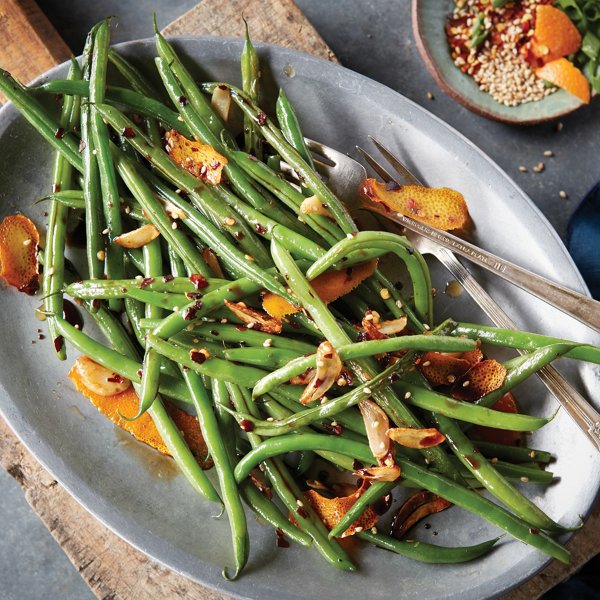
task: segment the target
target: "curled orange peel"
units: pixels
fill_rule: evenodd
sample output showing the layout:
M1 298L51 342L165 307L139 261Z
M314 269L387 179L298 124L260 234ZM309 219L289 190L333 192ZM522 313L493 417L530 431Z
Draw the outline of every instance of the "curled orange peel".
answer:
M312 489L304 492L304 496L314 510L328 529L332 530L340 521L347 512L369 487L368 483L363 483L363 485L350 495L341 497L327 498ZM361 514L359 518L338 537L345 538L366 529L370 529L376 525L378 520L378 515L370 506Z
M373 274L377 266L378 261L374 260L353 266L343 270L326 272L312 280L310 284L322 301L328 304L347 294ZM264 310L273 317L280 318L301 311L300 307L293 305L274 293L268 292L263 296L262 303Z
M488 359L480 362L472 367L456 381L452 389L452 396L457 399L464 401L474 401L492 392L501 387L506 378L507 370L502 364L493 359Z
M212 185L218 185L221 181L223 168L228 162L227 158L216 151L212 146L195 141L189 140L175 130L169 130L165 135L167 152L172 160L195 176L206 181Z
M149 414L145 413L134 421L126 420L120 416L131 417L138 413L139 401L133 387L112 396L102 396L95 393L86 386L74 364L68 375L77 391L81 393L96 406L100 412L115 424L132 435L138 440L150 446L166 456L170 454ZM197 419L193 416L165 401L165 408L178 429L183 433L184 439L198 462L203 469L207 469L213 466L208 454L208 450L203 438Z
M11 285L15 287L20 291L33 295L39 288L38 274L39 270L37 254L38 254L39 234L33 222L24 215L18 214L5 217L0 224L0 275Z
M449 188L432 188L413 185L401 186L394 183L389 184L381 183L374 179L368 178L363 181L359 188L364 197L373 202L381 204L386 211L399 213L412 218L427 225L446 231L470 228L471 222L466 203L462 194Z

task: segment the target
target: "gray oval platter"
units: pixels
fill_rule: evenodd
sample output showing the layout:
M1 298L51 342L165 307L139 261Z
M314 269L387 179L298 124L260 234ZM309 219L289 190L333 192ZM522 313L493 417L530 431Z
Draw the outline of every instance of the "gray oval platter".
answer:
M233 597L267 600L337 598L459 598L463 600L493 597L519 584L547 564L547 557L515 540L504 538L491 556L463 565L425 565L370 547L357 552L358 573L342 573L327 566L314 551L301 548L278 549L273 532L249 517L252 545L250 562L240 581L230 583L221 578L221 569L230 562L230 536L226 518L215 518L215 510L196 496L183 479L159 464L153 451L130 442L71 387L66 375L73 356L64 364L55 360L49 341L33 343L41 326L32 313L40 301L4 288L0 296L3 343L0 356L0 410L27 447L84 506L128 542L177 571ZM420 107L386 87L336 65L303 54L257 44L271 90L282 84L295 104L307 135L353 155L355 144L367 145L367 134L376 135L431 184L456 188L464 193L477 226L476 241L485 248L582 292L586 287L559 238L536 207L502 171L465 138ZM552 422L531 438L532 446L553 451L558 457L551 467L561 482L545 489L530 484L523 489L556 520L571 526L588 513L596 497L600 475L600 457L561 410ZM44 207L31 202L49 191L51 151L10 105L0 111L0 194L3 215L21 210L42 225ZM479 271L476 276L524 329L599 344L599 336L521 291ZM176 46L203 66L198 78L239 82L240 41L220 38L179 39ZM416 538L443 545L471 544L497 535L499 531L456 507L431 519L432 529L417 528ZM558 407L542 386L532 380L518 390L518 399L529 413L550 416ZM564 362L558 366L582 393L598 402L598 367ZM439 293L438 320L446 316L488 323L466 296L450 299ZM153 43L148 40L121 44L117 49L152 72ZM434 285L441 290L450 277L433 264ZM63 65L48 73L47 78L62 76L67 70Z

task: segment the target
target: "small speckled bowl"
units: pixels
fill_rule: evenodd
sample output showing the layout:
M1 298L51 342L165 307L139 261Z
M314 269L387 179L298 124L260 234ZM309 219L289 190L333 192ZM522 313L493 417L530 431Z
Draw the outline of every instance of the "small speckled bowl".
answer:
M513 107L505 106L497 102L488 94L482 91L471 77L463 73L454 65L450 55L444 28L448 15L452 12L454 4L453 0L412 0L412 17L413 31L418 49L428 69L445 92L468 109L487 118L511 124L534 124L556 119L576 110L583 105L578 99L565 91L559 90L539 101L526 103Z

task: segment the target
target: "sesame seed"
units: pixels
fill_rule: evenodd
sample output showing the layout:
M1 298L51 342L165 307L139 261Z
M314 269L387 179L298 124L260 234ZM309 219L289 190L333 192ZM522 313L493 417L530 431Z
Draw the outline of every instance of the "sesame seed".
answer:
M183 122L184 120L182 116L180 115L178 115L177 119L179 120L177 121Z
M370 529L372 530L370 530L372 534L377 534L378 532L377 526L376 528L375 526Z
M97 149L93 149L92 153L93 155L97 155Z
M363 531L364 528L360 526L356 526L358 527L355 527L355 532L359 533Z
M449 375L448 374L447 379L449 383L454 383L456 381L456 377L453 375Z
M102 232L102 234L107 235L109 233L109 229L107 228L105 228Z
M537 453L533 450L529 453L529 457L533 459L534 457L535 459L536 454Z
M491 458L489 462L492 464L496 464L498 462L498 458L496 457L492 458Z
M303 501L299 499L297 499L296 502L299 507L303 507L304 505Z
M527 172L529 170L524 165L520 165L518 168L519 171L523 173Z
M105 251L103 250L99 250L97 253L97 259L100 261L104 261L105 259Z
M427 331L431 330L430 329L430 326L426 323L423 323L423 328Z
M522 476L520 479L521 482L525 483L529 482L529 478L525 476Z
M363 391L365 394L370 395L372 392L371 388L367 387L365 387Z
M222 318L220 321L221 324L224 324L228 322L228 319L226 318Z
M434 98L433 94L431 92L427 92L427 97L429 100L433 100Z
M407 391L404 396L405 399L409 399L412 395L410 391Z
M338 378L337 382L336 382L338 386L343 387L347 385L347 383L344 377L339 377L341 378Z
M562 199L567 199L568 197L567 191L561 190L559 192L559 197Z
M431 361L426 361L422 363L422 365L423 367L427 367L431 365Z
M266 420L266 421L271 422L275 421L274 420L274 418L272 417L268 417Z
M382 299L386 300L390 298L390 293L388 289L386 288L382 288L380 291L380 295Z
M176 230L178 227L178 225L176 221L173 221L171 224L171 228L174 230Z
M251 256L247 254L244 255L245 259L251 262L254 262L254 258Z
M270 337L263 342L263 347L268 348L272 346L273 341Z
M396 303L395 303L398 308L402 308L402 304L401 300L397 300Z
M234 218L230 217L226 217L224 220L224 224L227 226L233 226L236 222Z
M354 237L352 233L347 233L347 236L346 234L347 239L353 239L353 237Z
M558 122L556 126L556 131L559 132L563 130L564 124L562 122Z
M463 382L462 387L465 388L469 386L471 381L467 380Z
M539 162L536 166L534 166L532 170L536 173L540 173L545 169L545 165L543 162Z
M27 239L23 240L23 245L25 246L29 246L32 242L32 240L30 239Z
M542 154L546 157L550 157L554 156L552 151L551 150L547 150Z
M54 273L54 268L50 267L51 268L48 268L46 272L48 276L52 276Z

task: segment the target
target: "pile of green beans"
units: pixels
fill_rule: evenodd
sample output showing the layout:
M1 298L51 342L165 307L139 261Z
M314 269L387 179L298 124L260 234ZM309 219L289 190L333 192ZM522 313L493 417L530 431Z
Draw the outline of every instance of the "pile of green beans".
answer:
M106 19L90 30L80 65L73 60L68 78L28 89L1 70L0 89L54 148L53 191L43 198L49 205L42 289L51 340L61 361L74 349L133 382L139 401L138 416L148 412L181 471L201 496L223 506L231 527L233 568L223 568L224 578L238 578L249 559L250 540L244 503L276 531L279 546L291 541L313 548L336 569L355 570L356 566L336 539L382 497L419 486L469 511L549 556L568 562L569 552L551 536L570 530L549 517L517 488L518 482L552 483L549 452L470 439L472 424L523 432L535 431L551 420L541 415L512 414L495 411L494 402L558 356L600 363L600 348L549 337L448 320L435 327L431 279L425 261L404 237L388 232L359 231L343 203L317 174L290 97L280 89L273 118L261 110L260 59L247 33L241 60L242 89L226 83L197 83L191 68L156 28L156 83L147 80L140 69L110 48L110 22ZM373 482L330 532L306 497L307 484L325 470L342 480L352 474L357 460L366 468L377 464L358 405L368 397L384 411L392 427L437 427L447 440L439 446L419 450L395 445L390 455L402 471L398 480ZM423 352L467 353L480 345L487 351L499 346L524 350L525 356L506 362L507 375L502 386L473 403L455 400L446 389L432 390L415 368ZM405 298L379 270L338 301L328 305L316 294L312 281L332 270L343 268L350 277L353 265L386 255L393 257L412 283L412 296ZM448 548L390 537L376 530L356 532L360 539L412 559L432 563L455 563L480 558L501 539L482 540L474 546ZM227 158L226 177L214 187L170 159L162 138L167 128L212 147ZM345 367L325 396L310 407L299 403L305 385L290 383L296 377L316 378L318 345L327 339ZM173 401L195 414L214 464L215 478L203 472L164 408ZM241 302L262 313L261 294L274 292L299 311L282 319L281 332L241 320L224 303ZM85 274L68 276L64 270L67 221L79 216L86 233ZM407 317L407 330L383 339L362 339L357 330L367 311L377 311L382 322ZM244 129L238 137L212 108L210 96L217 87L231 95L232 107L243 113ZM80 303L105 337L101 342L69 323L62 312L65 295ZM124 250L114 239L149 223L160 235L140 248ZM304 199L316 194L331 216L303 214ZM60 115L47 109L40 96L64 93ZM278 166L282 157L299 175L300 184L287 180ZM114 69L126 83L119 88L108 84ZM484 487L499 503L491 502L476 492Z

